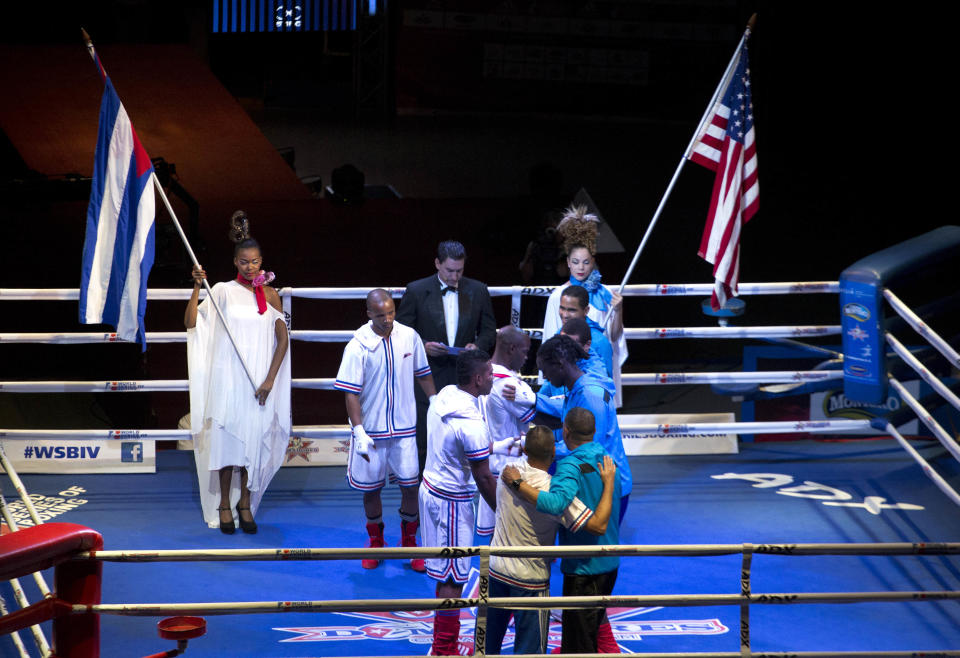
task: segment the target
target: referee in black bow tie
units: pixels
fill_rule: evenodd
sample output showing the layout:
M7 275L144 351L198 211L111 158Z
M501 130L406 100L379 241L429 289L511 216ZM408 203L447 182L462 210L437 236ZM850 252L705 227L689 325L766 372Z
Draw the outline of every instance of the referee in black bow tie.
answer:
M485 283L463 276L466 254L463 244L452 240L441 242L438 246L435 262L437 274L409 283L399 305L396 320L415 329L421 335L438 393L444 386L456 384L456 358L448 348L481 349L491 354L496 342L496 323L489 294ZM417 436L421 473L425 461L426 441L426 413L428 401L417 388L418 415Z

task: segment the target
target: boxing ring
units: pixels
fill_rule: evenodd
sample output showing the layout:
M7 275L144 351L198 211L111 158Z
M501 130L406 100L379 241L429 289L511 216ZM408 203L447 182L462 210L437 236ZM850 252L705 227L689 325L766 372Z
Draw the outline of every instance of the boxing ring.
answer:
M914 646L909 650L756 651L750 616L760 614L758 609L859 603L933 605L948 627L960 625L956 599L960 598L960 562L951 557L960 553L956 508L949 506L947 527L926 527L919 537L911 522L889 521L892 516L948 501L960 505L960 497L950 480L959 481L960 450L952 433L932 413L933 405L960 409L956 383L935 373L928 351L945 360L951 369L960 366L960 354L898 297L896 286L881 280L873 294L931 347L918 352L884 329L883 313L873 309L868 322L853 302L843 300L855 286L842 276L840 281L740 284L740 295L840 294L845 316L840 325L732 326L629 328L624 330L628 340L702 339L765 339L792 342L798 338L842 336L845 355L853 354L849 342L859 349L864 339L858 331L888 346L902 363L895 377L886 367L886 350L878 351L884 359L883 372L872 383L885 391L887 386L902 398L906 407L871 420L815 420L685 423L680 425L622 423L623 434L696 437L716 434L835 434L849 431L879 431L891 436L904 451L896 456L882 450L882 460L900 460L891 468L897 473L917 465L935 487L940 503L931 503L932 498L924 492L924 505L898 502L881 487L874 495L781 473L736 471L737 455L715 458L732 470L706 476L733 492L738 484L802 501L818 510L833 509L848 513L866 512L869 523L887 522L890 535L903 541L759 542L745 545L742 537L733 542L631 543L607 550L624 556L622 573L636 560L726 558L717 575L704 578L704 582L730 591L729 583L736 584L732 592L711 595L699 591L684 594L615 595L604 597L547 597L538 599L493 599L486 596L489 555L516 556L530 553L549 555L586 555L594 549L565 547L492 549L484 545L461 549L374 549L378 557L399 560L464 550L480 560L473 590L462 599L438 600L432 598L299 599L225 602L236 597L232 591L218 592L217 601L207 603L100 603L99 586L69 587L71 580L88 582L104 563L206 563L327 562L332 560L359 560L372 550L344 548L142 549L103 550L94 538L71 527L67 535L81 532L85 543L59 554L55 562L12 560L16 564L4 566L8 553L0 550L0 569L21 609L30 609L24 586L17 579L32 573L41 604L29 624L14 623L19 615L0 599L0 628L5 634L15 627L29 628L36 647L28 647L16 631L10 634L14 653L8 655L52 655L40 623L52 618L58 656L98 655L86 639L97 634L100 616L257 615L283 613L408 613L411 624L425 624L423 612L443 608L476 609L471 630L482 639L487 606L564 608L577 606L658 609L699 607L736 609L735 624L713 624L712 630L735 628L737 651L635 652L635 655L743 656L742 655L917 655L915 651L935 650L937 655L960 655L960 632L941 634L938 646ZM793 591L766 587L765 576L757 585L755 559L792 562L793 558L882 556L882 559L917 555L934 559L934 566L921 568L941 587L889 591ZM783 391L809 391L853 379L857 386L866 378L850 370L851 360L812 371L623 373L622 384L625 386L669 386L679 384L752 387L756 393L776 394ZM0 500L5 522L12 534L0 540L2 546L31 547L31 535L45 525L24 482L4 451L31 441L102 440L107 430L0 429L0 461L23 507L19 525L5 499ZM0 393L146 392L187 391L187 380L105 381L0 381ZM0 343L60 344L118 342L115 335L102 333L0 333ZM280 292L288 319L293 317L292 299L363 299L370 288L284 288ZM709 296L712 284L629 285L624 290L624 297ZM109 430L108 435L125 441L190 440L189 429ZM77 290L0 289L0 300L77 300ZM489 288L492 296L510 297L512 319L517 323L523 296L548 296L552 288L519 286ZM910 412L932 433L938 448L932 452L930 442L917 448L897 429ZM343 441L350 437L347 426L294 426L293 434L301 439ZM353 331L290 330L293 341L346 343ZM899 371L915 372L936 394L918 399L905 388ZM147 299L182 302L189 298L190 290L150 290ZM293 387L333 390L333 378L294 379ZM147 332L147 342L185 342L185 332ZM780 459L778 449L755 448L776 464L792 464L803 458ZM53 594L39 570L57 564L57 581ZM854 463L859 448L849 448L841 459L847 465ZM960 236L946 241L949 253L960 253ZM690 469L689 462L670 460L672 470ZM280 469L284 471L299 471L294 481L308 482L303 472L317 469ZM884 534L883 526L870 526L868 537ZM191 646L191 654L202 652L204 639ZM103 652L114 656L107 634ZM933 240L941 251L945 242L943 234ZM108 475L123 483L134 475ZM466 649L482 655L482 642ZM837 353L809 344L812 352ZM57 526L71 524L45 524L56 536ZM389 288L394 297L402 294L402 288ZM539 329L524 329L536 339ZM770 643L770 635L763 636L762 646ZM932 246L923 253L929 262ZM637 490L642 501L645 490L643 486ZM278 495L291 495L285 488Z

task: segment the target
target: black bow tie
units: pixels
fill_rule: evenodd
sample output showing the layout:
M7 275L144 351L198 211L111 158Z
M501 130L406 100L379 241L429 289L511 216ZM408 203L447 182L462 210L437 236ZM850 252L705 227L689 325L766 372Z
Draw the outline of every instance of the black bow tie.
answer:
M448 292L457 293L458 291L456 287L449 286L445 286L441 288L441 296L445 296Z

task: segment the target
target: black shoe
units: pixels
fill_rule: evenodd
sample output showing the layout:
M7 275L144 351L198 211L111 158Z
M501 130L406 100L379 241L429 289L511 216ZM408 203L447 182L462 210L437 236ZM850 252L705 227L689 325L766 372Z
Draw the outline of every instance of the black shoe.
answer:
M234 534L235 530L235 524L233 520L231 514L231 519L229 523L223 521L221 516L219 523L220 531L225 534ZM218 507L218 512L227 511L231 511L231 508L227 507Z
M245 521L242 516L241 511L250 511L250 507L243 507L237 506L239 524L242 531L247 534L257 534L257 525L254 520L249 521Z

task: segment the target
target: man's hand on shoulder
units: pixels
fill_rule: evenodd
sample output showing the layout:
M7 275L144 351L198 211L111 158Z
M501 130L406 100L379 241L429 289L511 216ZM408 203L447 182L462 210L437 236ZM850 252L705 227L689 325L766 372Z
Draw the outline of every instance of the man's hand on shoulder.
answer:
M521 478L521 473L515 466L511 465L507 465L502 469L501 474L501 478L505 483L509 485L513 481Z
M609 455L605 455L602 461L596 465L605 488L611 486L615 483L616 473L616 467L612 459Z
M609 455L605 455L602 461L596 464L598 471L603 483L603 493L593 513L584 528L593 535L600 536L605 535L612 513L612 500L616 479L616 468L613 461Z

